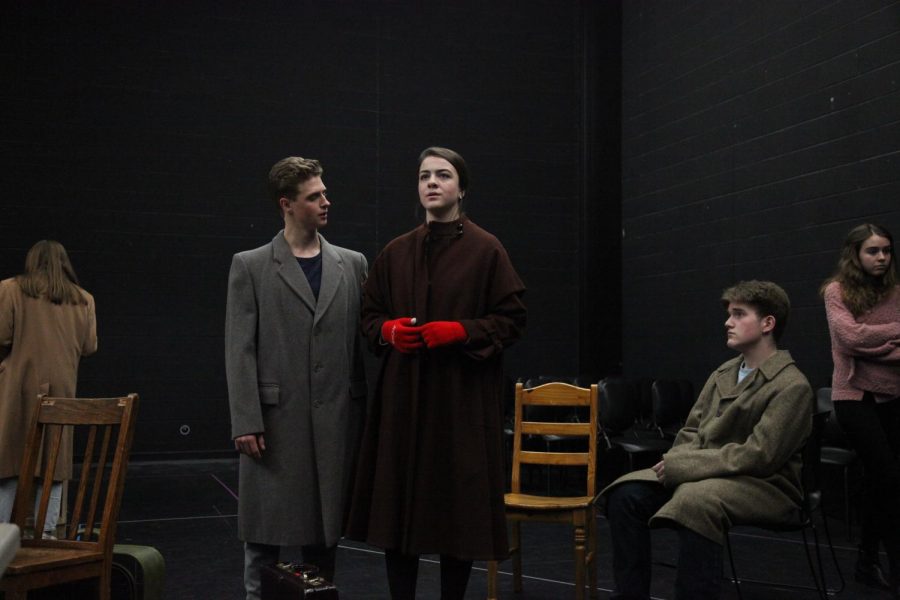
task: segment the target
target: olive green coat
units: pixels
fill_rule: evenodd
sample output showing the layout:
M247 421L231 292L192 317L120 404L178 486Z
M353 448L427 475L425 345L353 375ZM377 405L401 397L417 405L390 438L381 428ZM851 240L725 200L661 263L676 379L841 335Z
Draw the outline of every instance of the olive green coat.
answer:
M47 299L32 298L25 295L14 278L0 281L0 478L18 476L24 451L26 435L37 406L37 397L39 393L65 397L75 397L78 368L81 356L91 354L97 350L97 340L94 298L88 293L81 289L85 304L54 304ZM54 480L71 479L72 465L71 432L67 431L64 435Z
M802 497L800 478L802 446L810 433L812 424L813 395L810 385L787 351L779 351L738 384L737 377L742 358L738 357L723 364L710 376L669 452L664 455L665 486L673 490L673 497L650 519L650 526L666 526L674 522L719 543L724 543L724 535L730 525L791 519ZM659 482L651 468L630 473L613 482L603 493L625 481Z

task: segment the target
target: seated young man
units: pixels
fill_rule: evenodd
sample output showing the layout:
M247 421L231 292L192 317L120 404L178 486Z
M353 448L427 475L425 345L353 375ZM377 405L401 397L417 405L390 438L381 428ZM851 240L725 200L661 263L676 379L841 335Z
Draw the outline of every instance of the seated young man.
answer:
M653 468L636 471L619 478L603 491L607 499L607 514L612 537L614 575L617 591L610 598L643 600L650 597L651 566L650 527L674 527L678 530L680 547L675 586L675 599L692 600L718 598L721 582L724 537L730 524L790 520L801 502L801 448L811 431L813 394L809 384L787 351L777 349L777 341L785 329L790 307L788 296L777 284L764 281L743 281L724 291L721 300L729 315L725 323L728 347L741 353L712 372L671 448Z

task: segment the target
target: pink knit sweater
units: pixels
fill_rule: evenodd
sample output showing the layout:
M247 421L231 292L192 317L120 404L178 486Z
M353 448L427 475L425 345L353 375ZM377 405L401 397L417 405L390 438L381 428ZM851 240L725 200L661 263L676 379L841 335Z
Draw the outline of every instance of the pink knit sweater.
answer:
M826 287L824 295L827 319L830 332L834 367L832 381L832 400L861 400L865 391L895 397L900 395L900 286L896 287L887 298L858 318L854 317L842 300L840 284L834 281Z

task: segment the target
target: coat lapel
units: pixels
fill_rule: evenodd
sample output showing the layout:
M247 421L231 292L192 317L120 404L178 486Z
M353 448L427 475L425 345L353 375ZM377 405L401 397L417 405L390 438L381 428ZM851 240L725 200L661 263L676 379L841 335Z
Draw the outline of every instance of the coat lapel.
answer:
M739 393L743 391L752 375L747 378L740 384L737 383L737 372L741 362L741 357L738 357L726 363L718 370L716 380L716 387L718 393L714 396L712 408L713 414L720 416L725 409L738 397Z
M722 366L717 373L716 385L719 393L713 404L713 409L716 415L721 415L729 406L733 402L749 391L753 391L775 377L778 373L789 365L794 363L788 351L780 350L770 357L752 373L747 376L742 382L737 383L737 375L742 359L738 357Z
M336 295L340 284L343 278L343 263L341 257L327 241L319 234L322 256L322 274L317 306L315 312L314 323L318 322L325 313Z
M272 242L273 250L273 259L276 264L276 268L279 275L286 284L314 314L316 310L316 301L308 282L303 272L286 241L282 229L275 237Z

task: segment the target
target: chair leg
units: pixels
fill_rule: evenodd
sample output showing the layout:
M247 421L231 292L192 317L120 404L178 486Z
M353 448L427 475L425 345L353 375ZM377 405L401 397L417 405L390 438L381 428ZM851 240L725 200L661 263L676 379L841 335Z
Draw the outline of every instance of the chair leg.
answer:
M99 584L100 586L100 592L99 596L100 600L111 600L111 563L108 569L104 569L104 573L101 575Z
M730 541L730 534L726 531L725 537L727 550L732 576L732 581L734 582L737 595L739 600L743 600L742 592L739 578L736 571L732 547Z
M822 511L821 511L823 528L834 566L840 582L840 587L835 590L831 590L825 587L826 594L839 594L845 589L846 583L836 555L835 549L831 537L826 514ZM824 573L823 569L823 585L825 584Z
M843 479L845 511L845 515L847 531L847 538L848 542L852 541L852 521L849 486L849 465L845 465L843 469Z
M587 566L589 570L588 573L589 597L593 599L598 597L597 580L597 565L596 560L598 551L597 518L595 506L591 506L589 513L590 521L588 525L588 549L589 557Z
M515 592L522 592L522 572L521 557L522 553L521 544L521 523L518 521L514 521L511 528L512 546L510 549L513 567L513 588Z
M498 597L497 586L498 562L490 559L487 563L488 591L487 596L487 600L497 600Z
M584 512L580 512L576 517L576 521L574 529L575 581L575 596L576 600L584 600L585 574L585 563L586 525L584 522Z
M827 600L825 577L818 538L814 523L811 527L813 533L816 557L816 561L818 564L818 572L809 549L808 541L805 528L801 529L801 533L804 548L813 581L818 595L821 600Z

